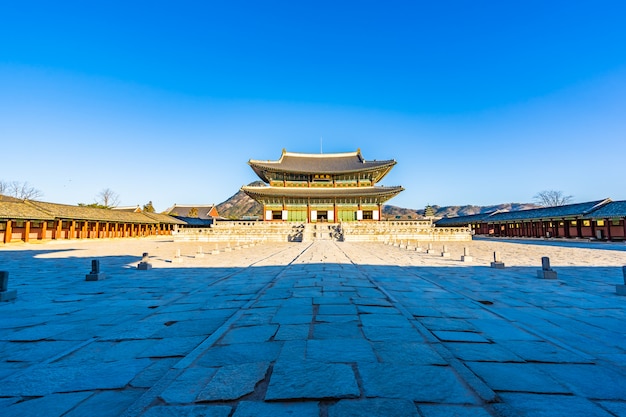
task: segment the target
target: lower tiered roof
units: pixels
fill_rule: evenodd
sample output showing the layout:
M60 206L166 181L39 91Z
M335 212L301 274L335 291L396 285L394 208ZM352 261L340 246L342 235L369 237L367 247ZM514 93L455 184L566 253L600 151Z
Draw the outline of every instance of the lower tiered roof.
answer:
M382 186L360 187L346 188L324 187L313 187L309 188L293 187L245 186L241 188L247 195L256 200L262 200L266 198L276 198L281 197L306 200L311 199L348 198L368 198L375 199L378 204L388 200L401 192L405 189L400 186Z

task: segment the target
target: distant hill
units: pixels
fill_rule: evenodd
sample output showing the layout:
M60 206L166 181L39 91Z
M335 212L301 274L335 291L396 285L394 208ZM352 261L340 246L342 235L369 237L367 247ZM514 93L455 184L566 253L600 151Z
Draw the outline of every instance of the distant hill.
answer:
M217 205L216 207L220 216L229 219L241 219L247 216L257 216L262 219L262 206L243 192L240 190L225 201ZM262 186L266 184L261 181L256 181L249 184L251 186Z
M216 206L220 216L231 219L239 219L249 216L257 216L262 219L262 206L251 198L247 196L244 192L239 191L225 201ZM465 206L432 206L435 211L435 217L450 217L470 215L500 210L513 211L522 210L541 207L531 203L504 203L504 204L485 206L463 205ZM383 205L383 218L391 220L399 219L404 220L419 219L423 218L424 209L411 209L388 205ZM261 181L256 181L248 185L255 186L261 186L266 185Z

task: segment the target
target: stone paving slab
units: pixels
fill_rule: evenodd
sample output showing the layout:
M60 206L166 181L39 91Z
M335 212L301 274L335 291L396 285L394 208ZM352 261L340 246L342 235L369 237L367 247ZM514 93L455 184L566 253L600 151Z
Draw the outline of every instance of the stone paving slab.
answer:
M19 290L17 300L0 304L0 407L2 415L90 416L349 416L353 415L488 416L626 416L626 338L623 324L626 317L624 298L615 295L615 284L622 282L621 266L626 264L626 250L526 243L479 241L448 244L450 259L373 243L317 242L263 245L194 259L198 244L149 239L57 242L0 247L0 263L11 272L10 288ZM542 281L535 276L543 256L549 256L559 279ZM84 280L92 258L99 258L107 280L89 283ZM152 271L137 271L142 252L151 253ZM488 268L496 249L507 265L503 271ZM468 244L475 261L469 265L458 260ZM183 264L170 263L176 249L182 250Z

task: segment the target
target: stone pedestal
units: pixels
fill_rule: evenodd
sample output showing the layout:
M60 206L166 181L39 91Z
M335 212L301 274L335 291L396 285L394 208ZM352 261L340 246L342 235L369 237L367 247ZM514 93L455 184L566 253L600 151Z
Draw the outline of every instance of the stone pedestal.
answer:
M107 277L104 273L100 272L99 261L100 260L92 260L91 265L92 263L92 268L89 274L87 274L85 280L88 281L96 281L103 280Z
M624 284L617 284L616 287L616 293L619 295L626 296L626 266L623 266L622 268Z
M499 261L493 261L495 262L491 262L491 268L499 269L503 269L505 268L505 264L503 262Z
M543 279L557 279L557 272L553 270L538 270L537 273L537 277Z
M141 262L137 265L137 269L140 270L148 270L152 269L152 265L150 263L146 262Z
M220 253L219 249L215 249L211 251L212 256L213 255L216 255Z
M0 271L0 302L13 300L16 298L17 290L8 290L8 285L9 271Z
M88 281L97 281L104 280L106 277L107 276L103 273L94 273L96 274L88 273L90 274L86 274L86 276L85 280Z
M551 269L549 257L542 257L542 269L538 271L537 270L537 274L538 278L547 279L556 279L557 277L557 272Z
M471 262L473 261L473 257L468 255L462 255L461 257L461 261L464 262Z
M0 291L0 302L11 301L16 299L17 294L17 290L7 290L5 291Z
M148 253L143 253L141 262L137 265L137 269L140 270L147 270L152 269L152 265L148 262L148 257L149 259Z

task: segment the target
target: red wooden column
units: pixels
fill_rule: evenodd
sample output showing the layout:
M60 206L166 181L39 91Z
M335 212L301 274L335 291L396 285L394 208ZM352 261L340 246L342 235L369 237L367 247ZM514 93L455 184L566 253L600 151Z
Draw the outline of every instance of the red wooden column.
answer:
M41 240L43 240L46 238L47 228L47 221L43 221L42 223L41 230Z
M12 222L11 220L7 220L6 225L4 239L4 243L6 244L11 242L12 236Z
M24 237L24 242L29 242L29 238L31 226L31 222L30 220L26 220L25 222Z
M60 239L61 237L62 226L62 222L61 218L56 220L57 224L56 229L53 236L53 239Z

